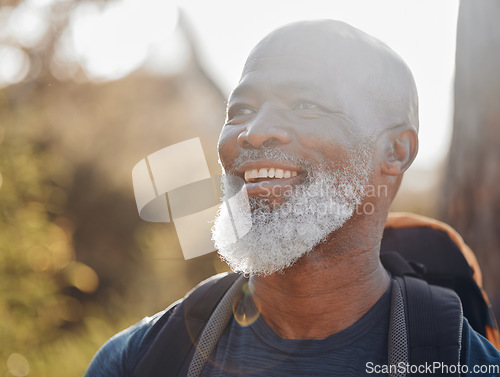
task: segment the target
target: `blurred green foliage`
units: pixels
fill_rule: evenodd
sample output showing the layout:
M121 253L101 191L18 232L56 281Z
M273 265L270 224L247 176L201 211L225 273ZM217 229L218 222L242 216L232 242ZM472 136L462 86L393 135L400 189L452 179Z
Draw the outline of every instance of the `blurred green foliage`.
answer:
M188 261L184 260L173 224L153 224L140 221L134 201L130 172L135 163L149 153L177 141L199 136L209 145L215 146L222 116L212 109L223 109L217 91L205 82L195 67L180 78L161 78L139 74L108 83L91 83L59 82L48 75L0 89L0 376L81 377L96 351L111 336L145 316L163 309L205 278L228 268L214 254ZM216 165L216 155L212 154L208 159ZM190 90L185 90L188 77Z
M0 315L0 376L82 376L93 353L109 336L136 320L125 316L116 321L106 321L107 313L97 305L76 299L73 290L83 293L92 293L98 286L98 277L91 267L76 261L72 243L72 225L70 220L62 215L65 204L64 192L52 177L68 175L67 165L55 163L58 157L51 149L33 140L33 128L25 126L37 116L26 109L21 112L13 112L5 95L0 98Z

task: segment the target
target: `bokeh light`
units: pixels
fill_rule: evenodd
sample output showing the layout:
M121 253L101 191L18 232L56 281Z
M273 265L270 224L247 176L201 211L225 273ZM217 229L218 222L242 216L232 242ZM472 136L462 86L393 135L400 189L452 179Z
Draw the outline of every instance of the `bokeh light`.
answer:
M252 284L249 280L242 285L242 291L245 296L251 296L254 294L255 290L255 286L256 285Z
M13 353L8 356L7 362L7 367L9 371L13 376L18 377L23 377L28 375L30 371L29 361L21 354L17 353Z
M27 1L22 3L13 9L8 20L7 29L9 34L22 45L25 47L34 47L39 45L48 29L46 8L38 6L32 2Z
M237 305L237 303L236 302L234 306L233 304L233 312L234 318L239 325L243 327L246 327L252 325L260 316L260 311L256 310L251 312L246 312L243 305Z
M69 280L73 286L74 286L84 293L92 293L97 289L99 284L99 280L98 276L94 270L90 267L82 263L78 262L73 262L69 267L68 265Z
M75 10L71 18L71 32L74 45L74 50L89 77L98 80L112 80L125 76L142 65L145 61L150 51L150 46L165 42L165 38L169 37L175 27L177 20L177 8L170 2L155 0L140 2L136 0L119 1L109 2L102 10L97 4L89 3L80 4Z
M30 65L30 61L26 53L19 48L14 46L0 45L0 87L17 83L23 80L29 72Z
M239 301L233 302L233 311L234 317L238 324L244 327L249 326L255 322L260 316L260 311L253 303L249 305L239 305ZM242 285L243 298L241 299L245 301L245 297L252 296L255 291L255 287L249 280Z

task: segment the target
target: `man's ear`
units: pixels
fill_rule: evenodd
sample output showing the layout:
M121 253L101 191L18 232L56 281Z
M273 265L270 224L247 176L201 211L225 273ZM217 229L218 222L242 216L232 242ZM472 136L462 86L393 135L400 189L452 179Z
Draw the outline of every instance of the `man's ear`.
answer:
M405 126L389 130L384 139L384 144L383 148L384 154L381 166L381 173L388 175L401 175L407 170L417 155L418 149L418 135L416 129L412 126Z

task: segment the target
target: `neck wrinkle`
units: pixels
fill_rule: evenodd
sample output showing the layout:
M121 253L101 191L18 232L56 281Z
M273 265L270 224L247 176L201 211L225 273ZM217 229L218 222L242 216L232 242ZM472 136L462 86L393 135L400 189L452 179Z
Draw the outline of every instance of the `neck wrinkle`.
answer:
M388 288L390 281L389 276L379 261L378 253L358 251L328 259L330 263L325 265L325 261L320 258L312 258L306 255L298 263L282 273L263 277L253 276L249 279L255 288L253 299L267 325L281 337L287 339L323 339L352 325L371 309Z

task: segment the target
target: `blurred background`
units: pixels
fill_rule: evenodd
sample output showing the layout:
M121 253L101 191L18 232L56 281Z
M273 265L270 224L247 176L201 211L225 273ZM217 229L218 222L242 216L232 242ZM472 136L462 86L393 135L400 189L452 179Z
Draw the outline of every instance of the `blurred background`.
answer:
M265 1L239 2L227 0L199 1L137 0L0 0L0 376L82 376L96 350L112 335L144 317L165 308L206 277L227 269L214 253L185 262L173 224L146 223L138 217L131 180L132 167L150 153L175 143L199 136L212 174L219 174L215 147L224 118L225 100L236 83L248 52L266 33L285 23L300 19L331 18L344 20L385 41L404 58L414 73L419 90L421 107L420 155L406 177L393 209L419 213L445 220L458 229L479 257L487 290L499 316L500 299L500 197L500 23L500 2L493 0L425 0Z

